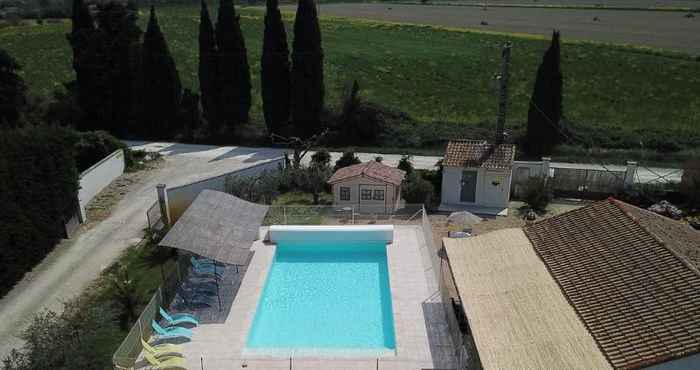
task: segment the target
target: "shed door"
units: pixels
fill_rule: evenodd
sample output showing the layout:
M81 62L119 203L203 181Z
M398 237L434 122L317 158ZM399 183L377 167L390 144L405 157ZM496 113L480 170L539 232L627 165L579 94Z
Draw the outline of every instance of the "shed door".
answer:
M460 202L473 203L475 202L475 197L477 181L477 171L462 171L461 189L460 198Z

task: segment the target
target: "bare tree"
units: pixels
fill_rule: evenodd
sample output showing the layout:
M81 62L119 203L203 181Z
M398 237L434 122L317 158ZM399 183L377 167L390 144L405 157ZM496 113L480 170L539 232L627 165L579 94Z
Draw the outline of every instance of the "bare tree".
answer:
M298 169L301 167L301 161L312 148L320 143L324 137L328 134L329 130L325 128L324 130L306 139L295 136L291 136L287 137L276 134L275 133L271 134L271 140L275 143L285 145L290 147L294 150L293 154L292 163L291 162L293 168Z

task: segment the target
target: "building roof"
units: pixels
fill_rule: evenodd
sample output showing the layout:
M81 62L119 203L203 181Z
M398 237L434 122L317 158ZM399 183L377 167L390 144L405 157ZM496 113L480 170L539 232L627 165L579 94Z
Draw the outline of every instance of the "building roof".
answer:
M700 233L673 221L613 199L608 199L561 215L546 219L524 228L525 233L552 276L589 331L612 366L617 369L636 369L672 360L700 352L700 273L696 268Z
M405 178L405 171L374 161L368 161L370 162L361 163L338 169L327 182L331 184L339 182L353 177L364 176L380 181L390 183L399 186Z
M253 241L257 239L259 228L263 221L269 207L249 202L223 192L208 190L203 190L196 198L158 245L186 250L193 253L225 263L243 265L247 263L251 254L250 248Z
M480 167L490 169L508 169L512 168L515 155L515 145L511 144L502 144L498 145L490 144L485 141L471 140L450 140L447 145L443 162L443 166L456 167Z
M484 370L509 369L607 369L612 368L597 346L595 341L564 296L542 261L537 255L521 228L500 230L464 239L442 239L455 282L471 331Z

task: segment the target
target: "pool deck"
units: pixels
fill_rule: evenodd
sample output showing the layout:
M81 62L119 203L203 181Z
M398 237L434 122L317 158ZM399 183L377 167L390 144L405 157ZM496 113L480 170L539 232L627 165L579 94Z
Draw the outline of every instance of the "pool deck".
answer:
M450 368L453 356L450 338L442 314L438 294L430 288L436 286L433 275L429 271L430 261L426 259L423 235L418 226L395 226L394 241L387 248L387 253L396 339L396 354L383 355L379 358L346 354L335 354L331 357L306 355L278 357L246 353L245 342L255 315L257 303L265 284L267 274L274 255L275 245L256 241L252 247L254 255L246 270L231 306L222 311L225 317L217 323L203 323L193 329L192 341L183 344L185 358L189 369L204 369L208 370L239 369L288 369L292 368L303 369L417 369Z

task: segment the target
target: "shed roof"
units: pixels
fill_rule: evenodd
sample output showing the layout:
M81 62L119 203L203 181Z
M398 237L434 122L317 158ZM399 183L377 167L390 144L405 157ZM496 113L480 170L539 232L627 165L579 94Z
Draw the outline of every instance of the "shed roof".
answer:
M269 207L249 202L226 193L210 190L203 190L168 232L158 245L186 250L225 263L243 265L247 263L250 257L250 248L253 241L257 239L259 228L263 221Z
M405 171L374 161L368 161L370 162L361 163L338 169L327 182L331 184L336 183L351 178L359 176L365 176L384 182L390 183L399 186L405 178Z
M485 370L500 369L611 369L610 365L598 348L594 340L565 298L521 229L515 228L496 231L469 238L443 240L455 282L467 317L482 366Z
M528 226L524 230L535 249L590 332L611 364L618 369L638 369L700 352L700 273L697 269L697 254L700 247L700 233L676 222L613 199L608 199Z
M490 169L508 169L512 168L515 155L515 146L512 144L502 144L498 145L490 144L483 140L450 140L447 145L443 162L443 166L458 167L480 167Z

